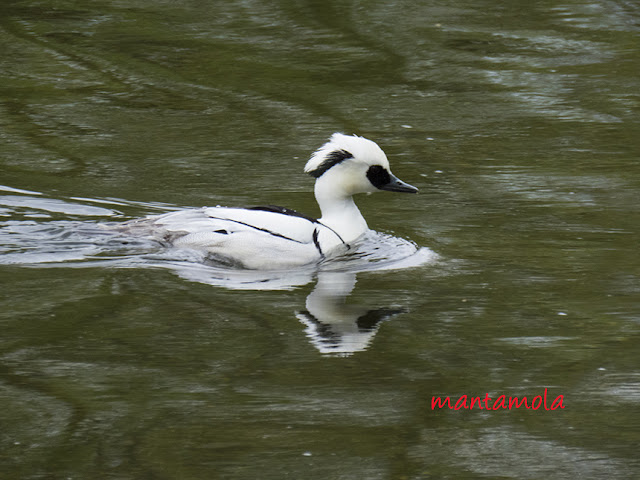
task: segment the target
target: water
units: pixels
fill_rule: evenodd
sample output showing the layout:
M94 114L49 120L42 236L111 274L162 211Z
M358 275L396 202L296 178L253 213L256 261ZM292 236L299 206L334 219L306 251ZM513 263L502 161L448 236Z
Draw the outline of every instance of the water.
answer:
M640 308L638 228L640 221L638 4L624 1L574 2L274 2L59 2L27 0L0 5L0 239L0 325L0 468L3 478L588 478L636 478L640 472L640 372L638 362ZM190 206L278 204L317 216L311 180L301 173L307 157L334 131L360 134L377 141L386 152L396 175L421 189L416 197L381 193L356 199L370 225L393 244L427 254L385 270L347 262L328 269L263 276L227 271L142 241L124 243L104 234L99 225ZM431 410L432 396L541 396L547 387L550 399L563 394L564 410Z

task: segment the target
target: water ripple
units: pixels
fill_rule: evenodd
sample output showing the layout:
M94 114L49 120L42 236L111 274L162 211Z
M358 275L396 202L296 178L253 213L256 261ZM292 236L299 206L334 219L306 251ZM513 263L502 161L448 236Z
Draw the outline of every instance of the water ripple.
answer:
M386 234L370 231L357 242L355 250L349 254L314 265L281 271L255 271L235 269L215 262L203 251L167 247L153 240L125 235L107 227L106 219L123 216L119 211L87 204L87 202L124 207L131 206L135 202L75 198L76 202L25 195L21 196L0 196L0 205L6 207L2 216L10 218L0 223L0 264L47 267L72 267L165 268L188 280L235 289L290 289L310 282L318 271L343 272L356 272L411 268L435 261L439 257L428 248L420 248L412 242ZM58 220L60 214L70 217L99 217L91 220ZM159 207L147 204L147 208Z

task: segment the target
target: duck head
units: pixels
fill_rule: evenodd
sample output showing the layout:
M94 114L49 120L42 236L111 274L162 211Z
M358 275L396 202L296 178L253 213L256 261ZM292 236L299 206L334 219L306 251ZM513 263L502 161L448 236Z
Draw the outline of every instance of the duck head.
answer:
M304 171L316 179L316 194L319 188L326 194L332 194L338 197L350 196L357 193L369 193L381 190L409 193L416 193L419 189L400 180L391 173L387 157L380 147L374 142L362 137L334 133L328 141L314 153L306 165Z
M352 195L359 193L369 193L381 190L410 193L416 193L418 189L400 180L391 173L386 155L376 143L362 137L334 133L326 144L315 152L305 166L305 172L315 178L315 196L322 213L320 221L340 235L344 242L351 242L366 232L368 228L367 223L353 201Z

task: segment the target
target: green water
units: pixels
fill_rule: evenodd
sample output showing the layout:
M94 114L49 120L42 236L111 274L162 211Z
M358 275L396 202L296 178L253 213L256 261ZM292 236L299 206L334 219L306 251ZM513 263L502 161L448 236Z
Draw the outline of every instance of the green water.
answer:
M640 7L634 1L438 2L75 1L5 1L0 7L0 185L42 194L0 191L0 282L0 472L3 479L244 479L269 478L377 479L488 478L628 479L640 476L640 261L637 254L640 217ZM28 227L45 232L53 223L117 221L153 213L157 202L169 206L280 204L316 216L312 179L301 172L308 155L334 131L360 134L377 141L386 152L396 175L421 189L417 197L380 193L356 199L371 227L437 251L440 261L409 269L358 273L347 307L394 313L368 332L366 347L349 355L323 355L300 316L316 283L315 276L286 291L236 290L208 284L163 268L119 268L107 265L29 265L1 262ZM562 394L564 410L431 410L432 396L542 396L546 387L551 400ZM69 204L101 206L94 201L121 203L110 218ZM41 208L35 198L59 200L64 208ZM72 241L62 235L50 243L68 248Z

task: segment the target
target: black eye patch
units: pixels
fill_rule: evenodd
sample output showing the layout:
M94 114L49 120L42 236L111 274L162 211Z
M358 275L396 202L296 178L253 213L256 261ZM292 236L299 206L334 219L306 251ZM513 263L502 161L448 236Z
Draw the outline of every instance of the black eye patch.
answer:
M391 178L389 172L383 167L379 165L372 165L368 170L366 175L369 180L375 187L380 189L382 186L386 185L390 182Z

